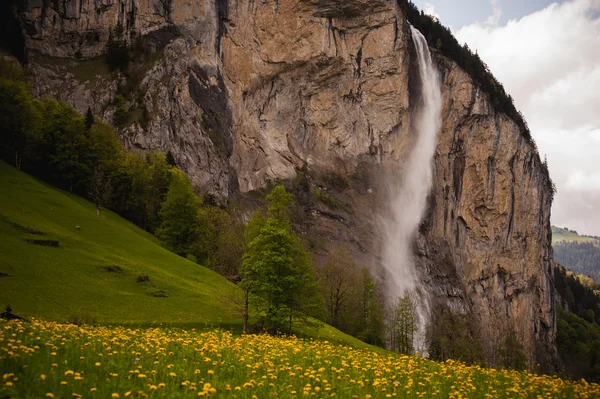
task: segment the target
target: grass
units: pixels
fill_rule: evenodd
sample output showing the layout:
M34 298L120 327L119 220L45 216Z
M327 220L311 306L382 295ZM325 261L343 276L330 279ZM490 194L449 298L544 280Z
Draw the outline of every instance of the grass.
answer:
M488 369L452 361L442 363L395 354L380 354L321 341L263 335L236 336L219 330L207 332L179 329L127 329L120 327L78 327L34 320L30 323L14 322L0 322L0 364L3 374L0 384L0 397L95 398L182 398L189 397L262 398L272 397L287 398L307 397L376 398L584 398L600 396L600 386L582 381L566 381L555 377L535 375L524 372Z
M553 244L564 241L567 242L578 242L582 243L587 242L591 242L593 243L598 241L591 237L587 237L579 235L565 228L561 228L552 226L552 242Z
M67 72L73 74L76 80L82 83L89 82L90 88L95 88L102 79L108 80L112 80L112 75L108 68L104 56L80 60L75 60L68 58L53 57L42 55L35 55L32 61L43 66L57 67L62 68Z
M131 326L131 327L178 326L189 328L222 328L241 332L242 321L240 315L232 306L232 298L240 293L236 286L218 274L164 249L155 237L110 211L102 210L98 219L94 205L78 196L54 188L0 161L0 284L0 311L9 303L17 315L61 322L78 319L90 320L95 323ZM307 336L320 337L364 348L371 347L327 325L320 328L300 325L296 333ZM33 245L26 240L58 241L59 247ZM145 273L150 281L136 282L137 277Z

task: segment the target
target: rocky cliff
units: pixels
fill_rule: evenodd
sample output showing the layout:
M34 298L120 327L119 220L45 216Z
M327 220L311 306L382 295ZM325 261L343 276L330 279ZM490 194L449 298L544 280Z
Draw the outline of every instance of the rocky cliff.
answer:
M293 179L300 173L327 195L327 200L307 201L298 229L304 234L351 248L357 259L385 282L380 256L378 219L385 217L387 186L401 175L403 161L413 141L411 119L420 97L410 30L396 2L387 0L71 0L58 2L32 0L19 13L37 96L51 95L68 102L84 113L89 105L95 113L112 122L114 95L125 78L103 73L81 74L82 65L95 68L94 60L78 61L76 57L90 58L103 54L111 28L121 23L129 40L146 35L158 55L145 65L128 106L132 114L146 108L150 120L139 124L134 117L121 131L123 143L131 148L168 151L201 191L223 198L238 198L274 179ZM552 196L549 179L534 146L525 139L514 122L494 109L472 79L452 61L434 53L443 81L443 123L434 160L434 186L415 246L419 273L434 303L449 306L456 312L474 315L489 348L493 348L500 330L514 328L534 360L539 348L552 352L556 326L552 285L550 211ZM325 176L345 176L350 186L336 189L327 186Z

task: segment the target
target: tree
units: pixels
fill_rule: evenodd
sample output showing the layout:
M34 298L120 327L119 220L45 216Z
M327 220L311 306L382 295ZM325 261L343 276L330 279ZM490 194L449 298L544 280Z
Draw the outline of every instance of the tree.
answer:
M9 80L0 79L0 108L2 111L0 114L0 155L9 162L13 163L17 169L21 168L24 153L32 140L36 140L41 120L41 116L38 110L34 105L34 101L23 83Z
M94 123L94 116L92 112L90 107L88 107L85 117L85 126L87 131L90 131Z
M121 126L126 122L128 114L128 110L125 98L120 94L115 95L115 102L114 121L116 125Z
M77 188L83 188L87 186L87 179L91 176L90 159L91 155L88 137L85 129L84 118L67 104L50 99L45 99L43 105L43 112L44 123L42 127L43 133L45 163L49 168L49 174L58 184L65 185L72 191Z
M216 206L208 206L204 205L198 213L198 217L199 235L197 243L194 247L194 254L200 263L223 275L229 276L238 274L245 249L245 226L235 215L227 211Z
M118 69L123 73L126 73L130 59L126 38L124 38L124 30L122 25L119 22L114 29L110 30L107 44L106 63L111 71Z
M100 210L101 206L106 207L110 204L111 197L112 193L112 188L110 183L110 179L103 173L101 169L94 167L90 181L90 187L89 196L92 201L96 206L97 217L101 216L100 215Z
M146 227L148 194L150 182L149 170L145 156L138 152L126 152L120 161L113 177L113 192L116 211L142 228Z
M398 299L392 311L392 316L390 322L390 347L394 350L407 355L412 355L414 351L414 335L417 330L417 315L415 299L412 293L408 292Z
M362 271L361 301L360 306L360 329L356 336L363 341L373 345L383 346L384 342L383 334L384 327L382 307L378 296L377 287L371 278L368 270L365 267Z
M459 360L468 364L477 363L483 363L484 359L484 351L476 323L473 318L465 315L457 314L452 313L449 308L446 307L436 308L431 318L431 323L427 326L426 337L428 347L428 351L431 358L440 361L444 361L448 359L454 359ZM486 348L488 352L489 359L494 362L497 341L493 336ZM502 322L501 320L493 321L495 326L499 326ZM500 331L500 327L492 331Z
M308 256L301 243L292 233L289 227L274 218L268 218L258 236L253 239L244 258L242 269L242 286L265 300L264 310L266 314L265 319L266 328L273 333L279 332L281 327L287 319L291 321L293 312L301 309L308 299L302 294L311 293L311 285L314 285L314 273L311 273L311 267Z
M328 318L327 322L337 328L341 328L341 319L343 315L352 305L351 299L358 293L359 289L357 285L360 281L359 270L356 264L348 251L343 248L335 248L327 257L319 269L318 274L318 280L321 292L325 302Z
M509 369L524 370L527 366L527 359L526 359L524 347L518 339L513 329L509 329L506 333L499 351L499 355L500 365L505 368Z
M188 178L183 172L176 170L173 174L167 195L160 211L160 216L162 220L160 227L156 230L156 235L169 249L178 254L183 256L189 253L191 245L197 238L198 231L196 221L196 216L201 205L201 201L195 194Z
M274 218L282 222L289 223L290 217L290 208L292 204L293 200L293 195L287 192L283 185L277 185L266 197L268 205L267 209L269 217Z
M261 213L257 211L246 236L251 239L242 264L241 273L242 280L241 285L247 292L255 294L263 300L264 319L266 330L277 334L287 320L290 333L291 331L294 314L303 313L317 313L320 303L314 273L308 254L300 240L293 234L289 220L289 207L293 198L282 186L276 186L267 197L269 217L263 222Z
M168 151L166 155L166 160L167 162L170 166L177 167L177 165L174 157L171 151Z
M168 191L173 170L173 168L168 164L164 153L156 152L152 152L147 155L146 159L148 166L148 176L147 197L145 215L144 229L153 232L158 226L160 222L160 217L159 213Z
M246 245L249 245L252 240L258 236L266 221L265 213L260 208L255 210L246 228Z

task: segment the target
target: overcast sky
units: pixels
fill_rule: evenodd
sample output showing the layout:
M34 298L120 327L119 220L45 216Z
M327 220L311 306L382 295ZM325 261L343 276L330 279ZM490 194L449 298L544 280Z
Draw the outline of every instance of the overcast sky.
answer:
M442 23L450 28L461 43L467 43L471 49L476 50L515 101L516 107L523 112L538 146L541 157L547 156L552 177L558 189L552 210L552 223L561 227L568 227L581 233L600 235L600 0L567 0L555 2L544 0L416 0L415 4L426 12L439 18Z

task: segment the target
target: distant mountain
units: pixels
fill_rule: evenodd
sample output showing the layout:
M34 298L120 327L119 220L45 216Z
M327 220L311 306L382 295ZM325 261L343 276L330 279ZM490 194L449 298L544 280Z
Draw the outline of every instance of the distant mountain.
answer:
M576 273L586 275L592 278L596 283L600 283L600 237L595 236L579 235L576 231L552 226L552 240L554 252L554 259L559 263L568 269Z
M593 243L596 242L600 242L600 237L596 236L583 235L579 235L577 231L569 229L565 227L564 228L552 226L552 242L553 244L564 241L569 242L589 242Z

